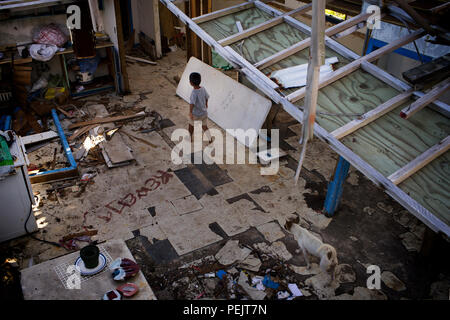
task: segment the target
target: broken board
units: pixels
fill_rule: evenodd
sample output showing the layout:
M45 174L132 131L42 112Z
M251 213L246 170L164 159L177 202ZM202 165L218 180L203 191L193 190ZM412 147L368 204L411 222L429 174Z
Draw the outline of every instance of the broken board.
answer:
M119 132L115 132L109 141L103 141L99 144L104 158L106 163L109 168L121 166L130 164L134 159L129 147L125 143L122 137ZM103 104L89 106L89 113L94 117L107 117L110 115ZM105 129L105 135L107 130L108 129L112 129L115 127L114 123L108 123L100 125ZM89 133L94 134L94 129L91 129Z
M271 101L258 94L212 67L193 57L189 61L183 73L176 92L176 94L189 103L191 93L193 89L189 82L189 75L193 72L197 72L201 74L202 78L201 86L205 88L210 96L208 103L208 117L223 129L241 129L245 130L252 129L259 130L264 123L272 105ZM249 147L254 145L256 138L243 139L235 136L239 142Z

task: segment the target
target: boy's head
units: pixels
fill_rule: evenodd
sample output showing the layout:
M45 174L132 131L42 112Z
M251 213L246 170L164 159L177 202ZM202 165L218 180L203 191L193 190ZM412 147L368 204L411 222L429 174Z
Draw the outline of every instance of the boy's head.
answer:
M189 78L191 85L195 86L199 86L201 82L201 75L199 73L195 72L194 72L190 74Z

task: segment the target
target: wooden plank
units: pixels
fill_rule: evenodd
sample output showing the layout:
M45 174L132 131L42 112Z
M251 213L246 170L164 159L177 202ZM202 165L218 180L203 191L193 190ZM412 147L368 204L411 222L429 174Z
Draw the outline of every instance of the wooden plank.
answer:
M215 11L211 13L200 16L192 19L196 24L200 24L208 21L217 19L222 17L228 15L241 11L254 7L254 6L253 2L245 2L247 3L240 4L223 9Z
M361 69L371 74L390 86L400 91L406 91L411 89L411 86L407 84L399 79L395 77L371 63L366 61L363 61L361 65Z
M134 139L143 143L153 148L157 148L157 146L155 144L151 143L148 141L142 138L136 136L123 129L121 129L121 133L123 133L132 139Z
M162 54L161 33L161 23L160 19L159 2L158 0L152 0L153 2L153 22L154 34L155 40L154 38L156 50L156 58L160 59L163 55Z
M309 47L311 42L311 38L307 38L290 47L280 51L254 64L255 67L259 69L264 69L288 57Z
M41 133L26 136L20 137L21 141L22 141L23 145L27 145L52 139L58 137L58 133L53 131L49 131Z
M345 144L336 139L327 132L321 126L316 124L315 129L315 134L331 147L335 151L346 159L353 166L393 198L415 216L429 227L436 232L441 231L450 236L450 228L441 215L436 215L435 209L426 203L429 200L425 200L417 193L413 193L414 198L409 194L411 189L402 190L394 184L382 174L378 170L374 169L374 163L367 163L368 157L372 156L374 152L381 153L377 146L374 147L374 151L370 150L370 152L364 148L365 151L356 153L354 145L361 142L360 134L354 143L351 136L347 137ZM433 184L434 179L429 177L426 181ZM448 178L443 177L443 184L445 185ZM392 157L392 152L382 150ZM381 162L377 158L376 163ZM363 130L367 129L367 126L362 129ZM423 206L427 205L427 209Z
M319 87L320 67L324 64L325 56L325 0L318 0L313 2L313 10L312 27L310 57L308 65L305 106L304 110L305 112L302 128L302 150L295 176L295 184L297 184L303 162L306 152L307 142L313 138L314 134L314 128Z
M14 64L15 66L32 62L34 60L30 57L26 58L22 58L14 59ZM110 47L114 47L114 44L110 42L102 42L95 46L96 49L106 48ZM59 56L73 53L73 48L62 51L55 52L55 56ZM0 60L0 65L3 64L9 64L12 62L11 58L6 59L5 57L4 59Z
M120 62L120 71L122 76L123 90L126 93L130 92L129 78L128 75L125 56L125 47L123 33L122 21L120 7L120 0L114 0L114 9L116 21L116 25L115 29L117 33L118 49L119 58Z
M264 59L256 63L255 66L259 69L263 69L268 67L284 59L289 56L298 52L310 46L311 42L311 38L307 38L296 44L275 54ZM341 31L351 27L355 24L357 24L362 21L366 20L369 15L367 14L361 14L337 25L329 28L325 32L325 34L330 37Z
M417 24L427 31L427 33L433 36L437 35L436 34L436 30L435 29L431 27L430 22L417 12L414 8L409 5L409 1L405 0L394 0L414 21Z
M239 42L230 46L237 52L241 52L241 54L246 60L252 64L254 69L258 70L253 64L261 60L266 57L274 54L302 41L303 39L307 38L307 35L297 30L291 26L285 23L282 23L264 32L258 33L246 39L240 49ZM306 59L309 59L309 54L306 54ZM264 70L263 74L268 74ZM302 51L306 52L307 50Z
M331 133L336 139L340 139L350 134L369 123L373 122L385 114L393 110L401 104L408 100L412 96L412 91L408 91L400 94L380 105L374 109L366 113L358 119L354 120L347 124L335 130Z
M440 156L446 152L450 149L450 136L447 137L423 153L412 161L389 176L388 179L397 185L404 181L412 175L420 170L432 161Z
M358 59L353 61L345 66L337 70L320 81L319 88L322 88L339 79L349 74L358 69L363 61L371 62L376 60L385 54L393 51L403 46L408 43L417 39L424 35L424 30L418 30L407 36L389 44L378 49L369 54ZM306 92L306 88L302 88L292 93L287 97L289 101L293 102L297 101L301 99L305 96Z
M109 140L105 140L99 143L99 146L105 159L105 161L108 167L115 167L124 165L128 165L134 158L129 148L125 143L121 134L117 133L111 136ZM102 117L106 118L109 114L105 106L101 104L95 105L89 105L89 112L92 116L97 117ZM106 132L110 129L116 128L112 121L107 123L103 124L103 128ZM91 129L90 134L92 137L96 135L95 129Z
M222 46L227 46L232 44L238 41L249 37L257 33L271 28L283 22L284 20L284 16L290 16L299 14L306 11L310 10L312 5L308 4L284 14L276 17L253 27L245 30L236 34L230 36L219 41Z
M188 62L190 58L191 58L193 54L192 51L192 38L191 31L189 25L186 24L186 57ZM188 17L190 17L191 16L190 11L190 5L189 1L184 1L184 14ZM170 12L174 13L173 11Z
M263 31L271 28L283 22L283 18L279 17L277 17L272 19L261 24L255 26L251 28L238 33L218 41L223 46L227 46L232 44L240 40L250 37L250 36Z
M191 51L193 56L201 60L202 58L201 38L198 37L195 33L191 33L192 40L191 38L192 51ZM189 0L190 10L190 16L191 18L196 17L201 15L201 5L200 0Z
M56 172L54 173L37 175L33 176L30 176L30 180L31 184L39 184L52 182L65 180L72 179L79 177L79 173L77 168L74 169Z
M60 0L37 0L35 1L22 1L11 4L3 5L2 1L1 3L0 1L0 10L4 10L21 9L19 10L31 9L41 7L45 7L60 4L63 2L68 3L66 2L71 2L67 0L66 1Z
M144 112L140 112L133 115L121 116L110 117L102 118L96 118L88 121L80 122L72 124L67 128L72 129L73 129L85 126L89 126L89 125L105 123L112 122L128 120L142 117L146 115L146 113Z
M137 61L139 62L155 65L157 65L157 63L153 61L147 60L149 59L144 59L140 58L127 55L125 56L127 60Z
M362 22L366 22L368 18L373 14L371 13L362 13L358 15L346 20L331 27L326 30L326 35L330 37L348 29Z
M449 90L450 86L450 78L447 79L437 85L430 91L407 107L402 110L400 114L401 118L407 119L425 107L429 104L434 101L440 96Z
M450 75L450 52L445 55L411 69L408 70L402 73L403 78L413 85L425 85L425 86L429 83L433 83L441 81L446 78Z
M315 121L317 101L319 86L320 67L324 64L325 56L325 6L326 0L318 0L313 3L312 35L310 55L310 60L308 65L307 80L306 88L307 92L305 102L305 118L303 124L303 143L313 138L314 132L313 130Z
M206 43L202 41L202 61L209 65L213 64L212 63L212 52L210 48ZM201 0L201 11L202 15L206 14L211 13L212 9L212 0Z
M436 14L443 10L448 9L450 6L450 2L446 2L446 3L439 5L430 9L430 11L434 14Z
M254 72L256 75L259 71L253 65L246 60L244 59L236 52L230 47L228 46L224 48L241 63L241 67ZM265 76L261 80L273 89L275 89L279 88L279 85L274 82L264 75Z
M392 87L400 91L407 91L413 88L408 84L376 66L371 63L364 61L361 65L362 69ZM437 100L435 100L428 106L431 108L447 117L450 117L450 106L447 104ZM415 91L413 93L416 97L420 98L425 95L423 92Z
M444 115L449 118L450 118L450 105L448 105L448 104L438 100L434 100L430 105L431 109L432 109ZM424 93L419 91L415 91L414 94L416 97L420 98L424 96L426 94Z
M200 25L201 29L207 33L217 41L226 38L235 34L239 32L236 22L240 22L244 30L248 29L265 22L273 18L263 11L257 8L253 7L248 9L241 11L231 15L224 16L220 18L203 23Z
M77 138L81 136L89 131L94 128L98 126L99 125L95 124L93 125L87 126L76 130L73 135L71 135L68 139L69 142L72 142Z
M316 122L330 133L356 119L401 93L387 86L381 81L360 69L343 78L323 88L319 91ZM303 107L304 99L296 103L298 106Z
M66 111L62 108L58 106L55 108L60 112L66 117L69 118L73 118L74 116L68 112Z
M384 176L387 177L448 136L448 119L437 113L427 108L421 110L418 117L412 117L408 122L398 116L402 108L410 103L406 102L378 119L340 140L363 159L366 163L374 168ZM450 189L448 168L445 162L450 161L449 154L437 159L415 175L398 186L436 216L450 225L450 202L448 196ZM394 90L386 88L386 94Z

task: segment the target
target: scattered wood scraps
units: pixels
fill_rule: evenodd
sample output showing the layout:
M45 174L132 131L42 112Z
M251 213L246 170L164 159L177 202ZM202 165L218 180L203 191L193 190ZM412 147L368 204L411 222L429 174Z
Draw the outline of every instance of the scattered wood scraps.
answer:
M153 61L141 58L131 56L127 55L126 54L126 58L127 60L136 61L149 64L156 65L157 65L157 63Z
M101 118L97 118L87 121L75 123L70 125L68 129L73 129L77 128L91 125L96 124L107 123L126 120L143 117L146 116L146 112L140 112L132 115L122 116L109 117Z
M122 129L121 128L121 133L123 133L129 137L130 139L139 141L143 143L152 147L153 148L157 148L157 146L142 138L136 136Z

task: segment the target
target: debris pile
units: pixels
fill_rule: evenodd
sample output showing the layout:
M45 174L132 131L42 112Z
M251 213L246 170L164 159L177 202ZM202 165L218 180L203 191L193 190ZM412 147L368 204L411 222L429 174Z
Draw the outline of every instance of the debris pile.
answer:
M251 246L241 243L237 240L229 240L216 254L179 266L161 266L152 271L148 280L159 299L195 299L272 300L318 299L334 296L335 290L339 285L338 280L329 287L320 281L325 277L319 274L321 269L313 262L311 270L287 263L292 256L280 240L270 245L263 242L255 243ZM347 265L342 265L339 269L337 278L349 282L355 281L355 272ZM320 290L328 290L324 294ZM309 280L315 275L316 279Z

